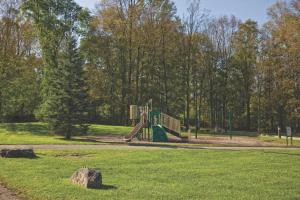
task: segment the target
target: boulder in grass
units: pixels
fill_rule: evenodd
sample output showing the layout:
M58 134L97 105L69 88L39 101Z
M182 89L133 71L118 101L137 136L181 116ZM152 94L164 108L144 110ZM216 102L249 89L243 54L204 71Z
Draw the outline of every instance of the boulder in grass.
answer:
M96 170L87 168L82 168L78 170L72 175L71 180L72 183L77 184L86 188L97 189L101 188L102 184L102 176L100 172Z
M34 149L2 149L0 152L1 157L8 158L28 158L32 159L37 157L36 156L33 150Z

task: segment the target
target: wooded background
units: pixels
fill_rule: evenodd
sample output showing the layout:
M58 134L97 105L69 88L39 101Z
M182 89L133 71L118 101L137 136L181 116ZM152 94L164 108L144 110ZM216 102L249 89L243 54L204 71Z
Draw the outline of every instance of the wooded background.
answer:
M174 117L180 118L185 126L217 127L228 129L230 121L234 130L257 130L267 132L275 131L278 127L290 126L300 132L300 0L276 3L267 11L271 19L261 27L255 21L249 20L243 22L233 16L212 17L206 14L198 1L192 1L185 17L178 17L174 3L170 0L101 0L93 13L81 8L71 0L39 0L39 7L30 1L14 0L1 0L0 7L0 121L5 122L18 122L42 120L45 109L45 93L46 83L50 84L52 80L44 81L51 72L49 65L45 66L45 61L51 62L52 56L57 55L62 57L82 59L82 63L71 59L69 63L61 66L73 66L74 76L82 71L84 79L72 79L87 95L85 104L71 104L77 108L84 109L86 113L83 123L101 123L119 125L129 125L129 104L144 105L149 99L153 99L154 107ZM50 20L51 9L59 9L66 15L56 14L58 20ZM54 32L61 24L60 18L73 25L63 30ZM65 19L74 19L78 9L85 12L84 23L76 23L82 19L78 14L75 21ZM34 14L41 14L31 17L22 9L24 2ZM56 46L48 44L59 34L68 40L56 40ZM64 103L64 98L57 100L56 108ZM61 54L62 49L71 49L68 54ZM74 24L79 29L75 37ZM45 21L52 25L45 29ZM62 74L56 73L57 78Z

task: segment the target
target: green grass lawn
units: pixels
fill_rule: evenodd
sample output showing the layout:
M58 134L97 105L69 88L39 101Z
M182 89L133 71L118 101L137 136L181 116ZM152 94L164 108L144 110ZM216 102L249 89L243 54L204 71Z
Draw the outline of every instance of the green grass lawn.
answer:
M19 123L15 124L0 124L0 144L94 144L95 142L82 140L78 137L75 137L73 140L69 141L64 140L63 137L55 136L50 134L46 124L42 123ZM130 127L115 126L97 125L91 125L89 130L88 135L119 135L123 136L128 134L132 128Z
M300 175L299 171L300 159L300 151L221 151L203 150L199 151L191 150L104 150L98 151L94 150L78 151L44 151L37 151L39 158L35 159L0 159L0 180L9 187L16 189L29 199L38 200L68 200L123 199L133 200L138 199L168 199L172 200L179 199L268 199L272 200L281 199L300 200ZM89 190L70 184L69 178L76 169L87 166L101 170L105 187L98 190Z
M81 137L75 137L70 141L66 141L63 137L52 135L50 134L46 123L15 123L13 124L0 124L0 144L63 144L103 144L100 142L98 142ZM106 135L124 136L128 134L132 129L132 127L119 126L99 125L91 125L88 132L88 136L108 136ZM280 140L274 137L263 136L259 136L258 139L264 141L272 143L285 144L286 142L284 138ZM221 145L195 144L185 144L183 145L196 146L219 146ZM219 136L227 136L225 135L213 135L203 131L199 133L202 135ZM300 140L294 140L294 146L300 146ZM180 144L164 144L170 146L179 145L180 147ZM187 132L183 132L182 135L187 136ZM233 136L234 137L240 135L240 133Z

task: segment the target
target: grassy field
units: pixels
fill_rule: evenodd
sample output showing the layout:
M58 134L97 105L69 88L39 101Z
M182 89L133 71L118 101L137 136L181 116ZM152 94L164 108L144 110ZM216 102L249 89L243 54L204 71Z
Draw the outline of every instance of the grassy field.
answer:
M48 130L47 125L43 123L20 123L16 124L0 124L0 144L93 144L96 142L83 140L78 137L74 137L72 141L67 141L62 137L50 135ZM88 135L119 135L123 136L128 134L132 128L130 127L115 126L97 125L91 125L89 130Z
M75 137L70 141L66 141L63 137L52 135L50 134L46 124L42 123L17 123L13 124L0 124L0 144L64 144L102 144L98 142L82 137ZM132 127L117 126L99 125L91 125L88 132L88 136L105 136L109 135L116 136L124 136L128 134L132 129ZM244 136L256 137L259 140L276 144L281 144L285 145L286 141L284 137L280 140L274 137L270 136L261 136L253 135L253 133L241 132L234 132L233 137L245 135ZM225 134L211 134L204 130L199 133L199 135L206 136L230 136ZM300 140L294 140L294 146L300 146ZM219 145L200 144L195 145L198 146L217 146ZM187 132L183 132L182 135L187 136ZM171 143L167 145L172 145Z
M145 199L225 199L288 199L292 200L300 199L300 175L299 171L300 159L300 151L214 151L204 150L200 151L188 150L104 150L98 151L94 150L82 151L52 151L37 151L39 158L33 160L27 159L0 159L0 180L8 186L16 189L29 199L38 200L76 200L113 199ZM69 178L75 170L83 166L87 166L101 170L105 186L99 190L89 190L70 184Z

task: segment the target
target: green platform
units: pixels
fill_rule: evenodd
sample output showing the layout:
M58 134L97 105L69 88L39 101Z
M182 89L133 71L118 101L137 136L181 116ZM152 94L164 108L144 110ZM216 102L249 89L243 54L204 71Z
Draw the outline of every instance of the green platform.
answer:
M161 125L161 121L160 117L161 113L160 111L153 111L149 113L150 119L149 119L151 130L152 128L152 142L168 142L168 139L166 131Z

